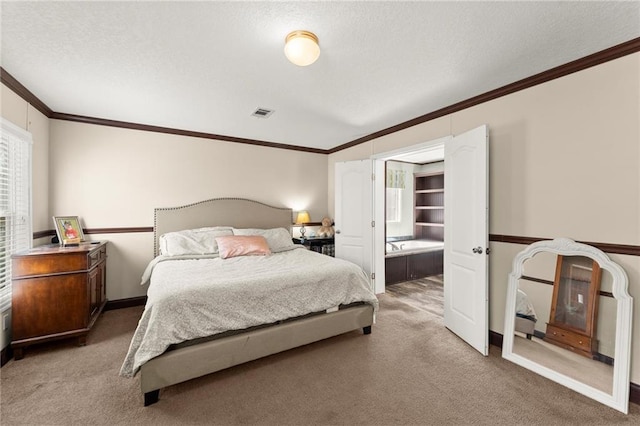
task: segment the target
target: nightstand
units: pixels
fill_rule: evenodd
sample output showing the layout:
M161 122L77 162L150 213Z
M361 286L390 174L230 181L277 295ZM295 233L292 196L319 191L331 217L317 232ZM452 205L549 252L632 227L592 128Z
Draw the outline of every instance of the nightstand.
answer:
M303 239L299 238L293 238L293 243L303 245L310 250L330 256L334 257L335 253L335 241L333 237L326 238L315 237L311 238L307 238Z

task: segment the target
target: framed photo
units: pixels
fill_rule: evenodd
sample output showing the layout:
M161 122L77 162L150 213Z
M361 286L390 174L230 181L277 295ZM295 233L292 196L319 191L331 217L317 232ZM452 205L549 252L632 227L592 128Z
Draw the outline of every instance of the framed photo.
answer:
M78 216L54 216L53 219L58 239L62 245L77 244L85 240Z

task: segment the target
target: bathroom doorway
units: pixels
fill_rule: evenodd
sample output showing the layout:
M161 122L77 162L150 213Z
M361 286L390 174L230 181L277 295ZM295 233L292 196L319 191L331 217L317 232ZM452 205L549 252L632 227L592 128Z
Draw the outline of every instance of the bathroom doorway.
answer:
M442 159L434 158L433 154L420 157L415 152L411 161L391 159L385 161L385 292L391 296L414 307L442 318L444 313L443 261L444 251L444 163Z
M372 156L374 174L383 178L374 178L374 195L373 200L374 222L384 226L374 226L373 249L375 272L374 289L376 293L386 293L387 248L394 250L393 246L387 244L387 167L392 170L394 164L402 164L406 172L405 179L404 200L400 209L404 208L405 215L400 212L401 220L407 224L389 224L389 232L390 242L399 248L398 244L393 241L394 237L405 235L415 236L414 207L413 171L426 173L433 172L440 172L444 166L445 152L444 143L453 139L450 135L442 138L391 151L389 151ZM404 242L403 248L408 248L409 243ZM444 225L440 229L444 234ZM392 268L398 265L388 265ZM395 262L401 263L401 259Z
M426 163L445 160L445 186L444 203L446 207L444 225L444 326L457 335L483 355L488 356L488 235L489 211L488 207L489 145L489 126L483 125L457 135L453 135L399 150L372 155L375 176L385 176L386 160L410 161L417 156L432 156L429 160L420 161ZM385 293L386 226L375 226L385 223L385 179L374 179L374 220L372 224L374 231L374 273L379 279L374 279L375 293Z

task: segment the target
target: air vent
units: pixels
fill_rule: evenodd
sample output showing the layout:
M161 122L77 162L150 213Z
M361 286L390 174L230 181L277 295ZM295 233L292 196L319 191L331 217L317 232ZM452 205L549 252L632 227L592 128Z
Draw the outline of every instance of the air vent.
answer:
M271 115L273 114L274 110L271 110L263 108L257 108L252 114L252 116L262 118L267 118Z

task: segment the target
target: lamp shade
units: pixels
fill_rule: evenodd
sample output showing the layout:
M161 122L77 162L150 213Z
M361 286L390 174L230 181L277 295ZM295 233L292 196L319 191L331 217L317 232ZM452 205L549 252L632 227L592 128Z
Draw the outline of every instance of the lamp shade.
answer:
M299 211L296 218L296 224L304 224L310 222L310 217L308 212L306 211Z
M320 50L317 36L309 31L299 30L290 33L286 36L284 52L289 61L298 66L306 66L310 65L316 61L320 54Z

